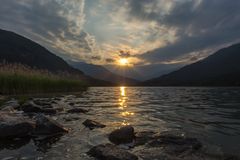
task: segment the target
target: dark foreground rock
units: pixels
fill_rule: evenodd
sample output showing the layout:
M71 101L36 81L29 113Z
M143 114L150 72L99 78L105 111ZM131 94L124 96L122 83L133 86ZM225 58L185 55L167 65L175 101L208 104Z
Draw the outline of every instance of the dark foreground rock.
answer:
M87 113L89 111L84 109L78 108L73 108L75 109L71 109L66 112L71 113Z
M117 145L122 144L130 143L134 141L135 137L134 132L134 128L131 126L126 126L124 127L123 127L114 131L113 132L109 134L109 140L113 143Z
M100 123L92 120L86 119L88 120L85 120L82 124L92 130L92 129L99 128L103 128L107 126L105 125Z
M68 131L69 130L65 128L57 122L56 121L41 114L37 115L34 119L36 120L36 128L33 133L35 135L45 135L50 136L60 134L67 133Z
M138 157L131 153L125 150L121 149L114 145L110 144L103 144L94 147L87 152L87 154L100 160L137 160L138 158Z
M23 117L23 115L18 115L13 113L5 112L0 112L0 138L10 138L25 137L31 134L31 133L35 128L35 122L27 118Z

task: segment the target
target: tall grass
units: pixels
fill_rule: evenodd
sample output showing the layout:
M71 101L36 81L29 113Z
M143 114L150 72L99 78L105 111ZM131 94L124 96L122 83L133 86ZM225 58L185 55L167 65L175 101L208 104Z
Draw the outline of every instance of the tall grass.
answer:
M47 71L34 69L24 66L20 64L0 64L0 93L3 94L10 94L33 93L39 93L58 92L62 92L79 91L85 89L87 86L86 82L82 81L78 76L73 76L67 73L55 74L53 74Z

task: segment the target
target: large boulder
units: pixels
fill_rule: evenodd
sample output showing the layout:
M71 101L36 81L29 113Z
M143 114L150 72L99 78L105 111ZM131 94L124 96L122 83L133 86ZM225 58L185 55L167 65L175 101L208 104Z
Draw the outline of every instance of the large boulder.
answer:
M117 147L117 146L110 144L102 144L97 146L96 146L91 149L87 152L87 154L100 160L137 160L138 158L137 156L123 149Z
M85 120L82 124L86 127L87 127L91 130L97 128L102 128L106 127L106 125L99 123L99 122L87 119L88 120Z
M33 133L35 135L42 135L51 136L61 134L68 132L68 129L65 128L60 124L54 120L45 116L41 114L39 114L34 118L36 122L36 127Z
M22 115L6 112L0 112L0 138L12 138L29 136L34 129L35 127L35 122L27 118Z
M109 134L109 140L113 143L117 145L122 144L131 143L135 140L134 129L132 126L123 126L125 127L121 127L120 129L115 130Z

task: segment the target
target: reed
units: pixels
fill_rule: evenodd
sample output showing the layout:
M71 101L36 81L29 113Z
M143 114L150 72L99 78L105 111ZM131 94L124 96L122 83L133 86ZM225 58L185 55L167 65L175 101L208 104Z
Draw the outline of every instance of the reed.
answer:
M3 63L5 64L0 64L0 93L3 94L11 94L34 93L38 93L61 92L71 92L80 91L86 89L87 85L80 77L66 73L60 73L54 74L49 72L45 70L41 70L35 69L19 64L7 64Z

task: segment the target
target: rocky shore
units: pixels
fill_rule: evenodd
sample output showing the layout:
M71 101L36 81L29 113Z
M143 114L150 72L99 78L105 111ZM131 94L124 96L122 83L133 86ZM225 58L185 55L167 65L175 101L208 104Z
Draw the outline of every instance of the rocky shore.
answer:
M176 133L164 132L160 133L153 131L139 131L134 128L134 126L127 125L112 131L107 135L108 143L100 144L93 146L86 153L90 158L102 160L150 160L154 159L159 160L190 160L194 159L199 160L237 160L240 158L226 155L210 154L206 152L205 148L198 139L190 137L186 137L184 133ZM54 117L61 114L86 114L92 111L89 109L83 108L70 101L66 101L62 103L61 98L33 98L20 105L18 101L14 99L7 102L1 106L0 117L0 139L2 143L0 150L12 146L17 146L18 143L22 145L28 143L31 139L36 145L40 146L45 143L52 144L56 142L62 135L71 133L72 128L65 127L65 124L60 124ZM94 114L91 119L87 119L83 120L82 125L91 131L97 129L102 129L108 126L100 122L94 121ZM77 120L80 117L70 117L65 119L65 121Z

